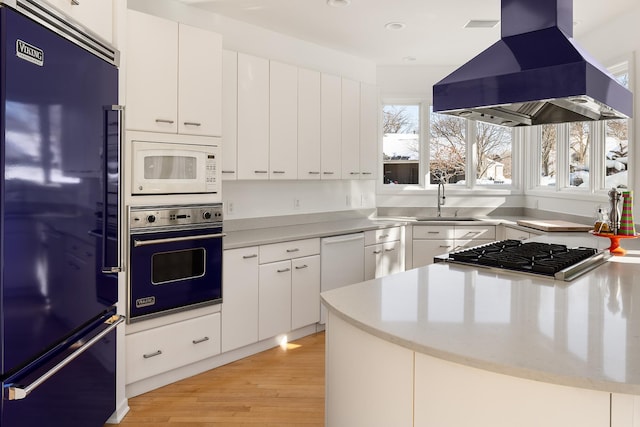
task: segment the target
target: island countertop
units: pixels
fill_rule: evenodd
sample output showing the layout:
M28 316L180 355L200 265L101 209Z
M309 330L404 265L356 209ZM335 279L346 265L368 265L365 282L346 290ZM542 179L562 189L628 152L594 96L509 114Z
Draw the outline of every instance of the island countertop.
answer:
M640 310L640 250L630 250L626 257L615 257L588 273L570 282L451 264L436 264L321 293L323 303L332 313L367 333L417 352L465 365L503 374L550 383L610 392L640 395ZM603 241L584 233L538 237L534 240L554 240L560 243L602 247Z

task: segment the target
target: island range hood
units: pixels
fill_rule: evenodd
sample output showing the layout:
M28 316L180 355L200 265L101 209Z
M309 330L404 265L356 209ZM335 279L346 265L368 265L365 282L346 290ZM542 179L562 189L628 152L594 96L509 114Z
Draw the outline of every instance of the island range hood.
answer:
M433 88L433 110L437 112L509 127L571 122L630 118L632 114L632 93L624 87L603 67L590 58L573 40L573 0L501 0L501 39L439 82Z

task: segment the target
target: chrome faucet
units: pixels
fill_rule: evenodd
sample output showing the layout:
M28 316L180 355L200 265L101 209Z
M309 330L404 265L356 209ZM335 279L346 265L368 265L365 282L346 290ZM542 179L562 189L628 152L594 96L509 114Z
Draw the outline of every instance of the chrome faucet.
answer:
M441 180L438 184L437 205L437 217L441 217L441 208L445 203L445 191L444 180Z

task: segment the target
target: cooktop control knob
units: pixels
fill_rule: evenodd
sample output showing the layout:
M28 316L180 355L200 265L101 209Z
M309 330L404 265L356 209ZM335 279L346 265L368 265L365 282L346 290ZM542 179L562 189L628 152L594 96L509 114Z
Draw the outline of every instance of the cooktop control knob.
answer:
M147 218L148 223L153 223L157 220L156 219L155 215L148 215Z
M203 214L203 219L207 220L211 219L212 216L210 212L209 211L205 211Z

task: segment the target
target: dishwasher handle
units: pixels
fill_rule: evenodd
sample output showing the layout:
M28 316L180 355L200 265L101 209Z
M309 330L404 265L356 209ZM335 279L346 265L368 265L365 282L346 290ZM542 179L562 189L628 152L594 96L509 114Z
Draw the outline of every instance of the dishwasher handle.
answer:
M364 233L359 233L355 234L352 234L341 236L330 237L322 239L322 245L328 245L341 243L353 241L364 240Z

